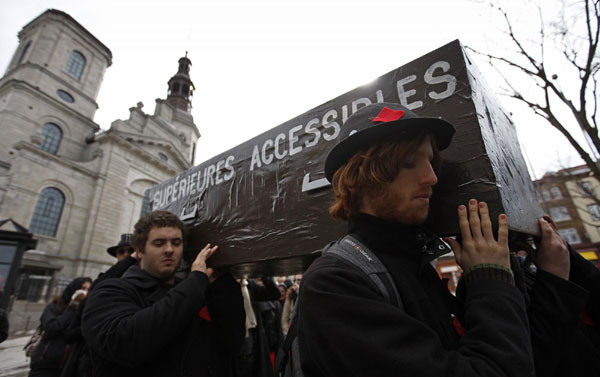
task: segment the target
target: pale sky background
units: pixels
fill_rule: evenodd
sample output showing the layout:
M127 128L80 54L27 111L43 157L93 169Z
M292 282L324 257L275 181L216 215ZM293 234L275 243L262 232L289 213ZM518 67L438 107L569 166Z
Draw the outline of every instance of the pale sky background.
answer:
M108 0L98 1L76 0L0 0L0 69L4 72L18 44L17 34L23 26L50 7L68 13L112 50L114 64L108 68L97 101L99 105L95 120L104 130L116 119L128 119L130 107L142 100L145 112L152 114L156 98L166 98L168 79L176 73L178 60L187 51L192 63L191 76L195 86L192 114L202 136L198 144L196 163L202 162L341 94L370 81L455 39L478 50L499 52L496 46L502 25L499 15L488 6L465 0L360 0L267 0L263 1L203 0ZM544 172L582 163L573 149L560 134L540 119L507 100L503 100L505 108L513 114L522 147L538 179ZM523 20L519 25L526 29L537 14L534 9L527 7L531 0L510 1L520 6L514 14ZM499 82L485 61L475 56L476 64L493 88Z

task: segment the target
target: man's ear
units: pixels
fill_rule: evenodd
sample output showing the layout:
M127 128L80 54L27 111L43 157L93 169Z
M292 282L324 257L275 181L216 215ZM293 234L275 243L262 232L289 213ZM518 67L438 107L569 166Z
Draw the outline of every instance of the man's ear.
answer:
M141 261L143 257L143 253L139 247L136 247L135 250L136 256L138 260L138 262L142 262Z

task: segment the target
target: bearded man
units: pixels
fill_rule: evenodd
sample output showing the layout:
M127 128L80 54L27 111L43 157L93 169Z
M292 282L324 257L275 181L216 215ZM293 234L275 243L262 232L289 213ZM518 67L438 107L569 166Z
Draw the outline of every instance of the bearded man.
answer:
M341 141L330 151L325 164L325 175L332 184L336 200L329 212L334 217L348 222L348 235L337 242L350 239L350 244L359 251L370 250L386 268L391 279L383 284L396 288L401 302L393 302L382 295L382 291L366 273L334 253L327 252L313 263L304 275L299 297L298 336L302 370L306 377L352 376L532 376L534 372L526 306L522 293L515 286L509 259L507 215L499 215L498 237L494 237L487 204L473 199L457 208L462 241L446 238L446 243L426 228L432 191L436 183L441 160L438 152L449 146L455 128L445 120L420 117L399 104L381 103L364 107L351 116L342 128ZM457 298L451 295L431 263L438 256L451 251L450 245L464 271Z

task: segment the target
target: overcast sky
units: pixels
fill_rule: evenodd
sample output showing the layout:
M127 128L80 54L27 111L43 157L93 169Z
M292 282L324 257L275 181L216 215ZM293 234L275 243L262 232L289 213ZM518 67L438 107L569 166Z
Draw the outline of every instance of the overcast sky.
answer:
M76 0L1 0L0 5L0 69L5 70L18 44L17 34L23 26L48 8L54 8L68 13L111 49L114 63L107 71L97 100L99 107L95 120L104 130L116 119L127 119L130 107L142 100L146 113L154 113L155 98L166 98L168 79L177 72L177 60L187 52L192 62L191 77L196 87L192 113L202 135L197 150L197 164L316 106L367 82L455 39L481 50L494 49L501 25L497 14L487 6L464 0L387 1L383 0L268 0L264 1L198 0L193 1L115 0L92 1ZM511 103L503 101L508 111L513 113L521 144L537 178L545 172L582 163L563 137L539 119ZM493 73L482 60L475 58L479 68L494 87ZM524 9L519 15L527 25L531 9Z

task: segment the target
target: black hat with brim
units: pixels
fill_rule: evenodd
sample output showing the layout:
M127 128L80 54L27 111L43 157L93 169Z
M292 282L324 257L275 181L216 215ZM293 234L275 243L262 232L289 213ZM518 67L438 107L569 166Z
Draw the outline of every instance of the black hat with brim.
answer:
M376 144L395 138L404 136L408 138L421 130L429 132L434 138L437 149L441 151L448 147L455 132L454 126L447 121L437 118L430 118L420 117L402 105L394 103L378 103L363 107L346 120L342 128L339 139L341 140L329 153L325 162L325 176L331 182L336 171L350 160L353 155L360 151L365 150Z
M107 248L107 251L111 256L116 257L116 252L120 247L127 246L131 247L131 238L132 234L128 233L124 234L121 234L121 236L119 242L116 246L114 246Z

